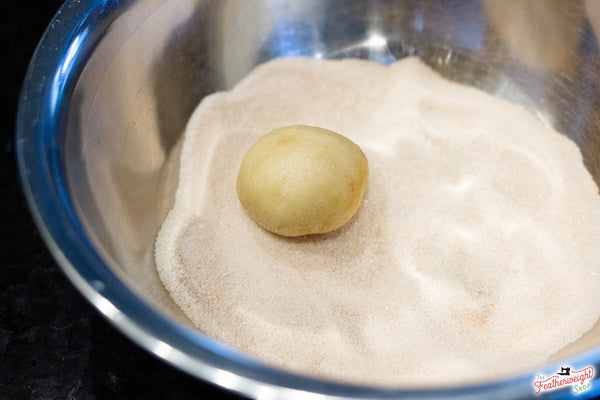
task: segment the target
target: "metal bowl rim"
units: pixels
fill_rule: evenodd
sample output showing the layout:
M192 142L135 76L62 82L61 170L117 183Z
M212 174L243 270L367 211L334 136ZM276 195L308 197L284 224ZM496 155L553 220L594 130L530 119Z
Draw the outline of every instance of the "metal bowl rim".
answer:
M493 382L457 387L402 389L385 389L336 383L298 375L270 367L164 315L142 299L118 278L87 238L68 195L67 183L62 165L60 145L61 132L68 109L69 98L90 53L108 25L127 7L126 0L115 1L109 6L102 0L66 1L51 22L39 43L30 63L20 96L16 127L16 151L20 179L27 202L36 224L49 250L68 278L87 300L107 318L111 324L136 343L161 359L189 374L242 394L254 397L301 398L337 397L342 398L476 398L482 396L497 398L534 395L533 380L536 370ZM569 365L598 364L600 360L600 348L595 348L569 359ZM557 370L564 362L546 366L543 369Z

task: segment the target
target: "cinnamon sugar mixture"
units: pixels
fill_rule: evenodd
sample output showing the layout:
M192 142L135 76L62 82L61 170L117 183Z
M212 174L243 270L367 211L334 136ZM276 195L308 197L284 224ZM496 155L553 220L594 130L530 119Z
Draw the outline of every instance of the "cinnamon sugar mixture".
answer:
M600 313L600 196L574 142L549 129L522 108L475 89L444 80L416 59L408 58L387 67L360 60L326 61L303 59L278 59L259 66L230 92L216 93L204 99L193 115L185 133L175 205L162 226L156 244L156 263L161 279L175 301L203 333L292 371L356 383L379 385L422 385L472 381L512 373L543 363L549 356L579 337L595 323ZM363 202L357 214L344 227L329 234L296 238L278 237L262 229L245 214L236 195L236 177L244 152L263 134L275 128L295 124L313 125L339 132L359 145L368 157L370 174Z

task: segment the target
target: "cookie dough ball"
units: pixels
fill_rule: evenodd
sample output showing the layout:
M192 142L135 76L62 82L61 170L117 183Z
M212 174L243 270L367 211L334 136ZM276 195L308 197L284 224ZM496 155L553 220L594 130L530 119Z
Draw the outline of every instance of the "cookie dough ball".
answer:
M294 125L276 129L262 136L248 151L244 157L237 178L237 194L244 208L253 220L266 229L274 233L285 236L296 236L329 232L342 226L355 214L361 202L368 177L368 163L365 155L357 145L343 136L326 129L303 125Z

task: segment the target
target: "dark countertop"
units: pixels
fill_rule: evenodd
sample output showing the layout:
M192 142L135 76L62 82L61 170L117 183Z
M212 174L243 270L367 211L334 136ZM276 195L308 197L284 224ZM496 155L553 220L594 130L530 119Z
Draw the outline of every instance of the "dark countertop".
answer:
M14 123L19 93L28 63L44 30L62 2L58 0L36 0L25 2L2 2L0 9L0 38L5 56L2 65L2 124L0 144L0 208L1 214L0 243L3 260L0 264L0 399L195 399L199 398L236 399L240 398L189 376L167 365L136 345L113 328L75 289L63 274L45 246L30 216L18 181L14 147Z

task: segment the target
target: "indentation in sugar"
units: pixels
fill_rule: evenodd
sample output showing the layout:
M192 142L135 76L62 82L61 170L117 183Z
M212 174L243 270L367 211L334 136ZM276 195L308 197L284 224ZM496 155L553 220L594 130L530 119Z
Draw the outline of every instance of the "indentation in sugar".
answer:
M160 230L156 245L156 263L161 279L177 303L201 331L286 369L356 383L383 385L416 385L450 383L494 378L543 363L550 355L578 338L595 323L600 313L600 197L575 145L565 137L549 129L519 107L479 91L443 80L416 59L406 59L387 67L360 60L327 61L282 58L259 66L232 91L207 97L193 114L185 134L176 202ZM360 145L369 159L370 175L363 202L356 215L338 231L313 237L281 238L258 227L243 211L235 192L236 174L245 151L258 137L275 128L294 124L308 124L337 131Z

